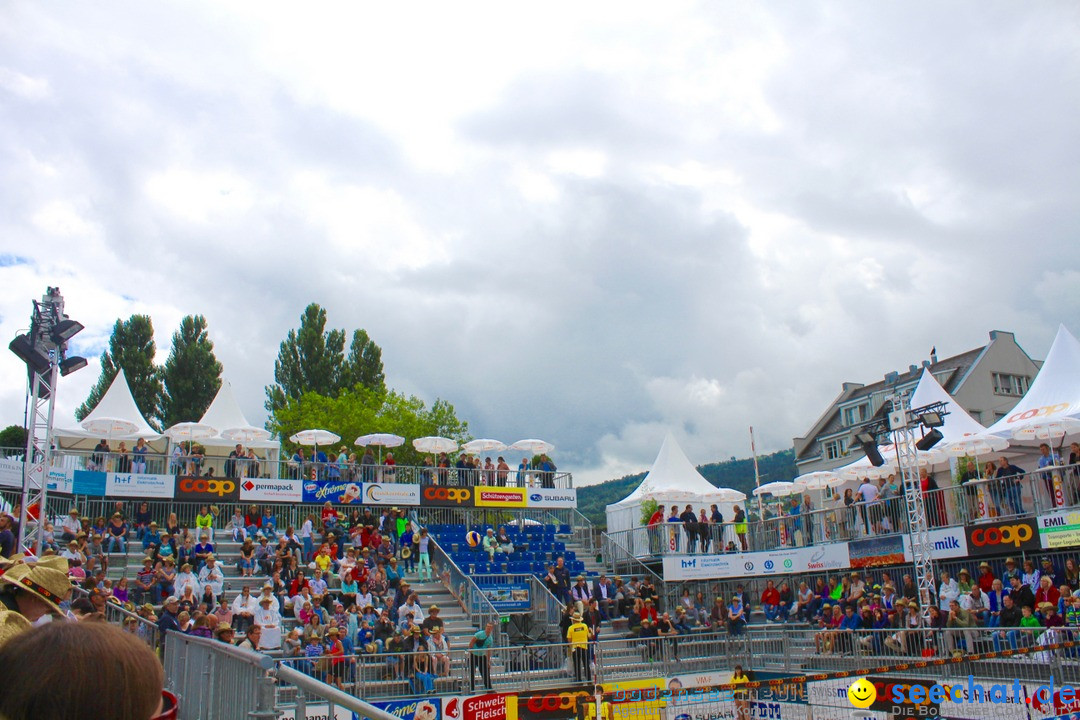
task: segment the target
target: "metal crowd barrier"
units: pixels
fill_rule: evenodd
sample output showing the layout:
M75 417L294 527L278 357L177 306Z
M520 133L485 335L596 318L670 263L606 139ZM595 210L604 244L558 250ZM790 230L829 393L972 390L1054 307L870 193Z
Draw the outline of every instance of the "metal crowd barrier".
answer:
M165 640L165 667L166 687L177 696L179 703L178 717L182 720L195 720L233 718L278 718L279 714L275 707L275 679L269 672L274 669L274 661L268 656L217 641L169 631Z

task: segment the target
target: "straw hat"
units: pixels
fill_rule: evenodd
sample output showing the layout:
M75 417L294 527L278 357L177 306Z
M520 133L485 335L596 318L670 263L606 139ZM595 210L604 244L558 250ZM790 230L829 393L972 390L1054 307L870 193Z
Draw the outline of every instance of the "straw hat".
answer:
M38 567L48 568L62 572L66 575L69 570L69 564L67 559L56 555L50 555L39 558L35 564Z
M5 610L0 610L0 645L2 645L8 640L32 627L30 623L27 619L17 612Z
M70 595L72 588L66 572L52 567L33 565L21 564L9 568L0 578L0 583L6 583L33 594L43 601L55 612L63 614L58 604Z
M337 627L331 627L327 632L328 637L329 636L337 636L341 633Z
M227 623L219 623L214 631L214 635L218 636L227 632L234 632L234 631L231 625Z
M18 553L6 558L0 557L0 575L9 568L24 562L25 558L24 554Z
M576 612L572 615L572 619L575 621L581 621L583 616L579 613L576 613Z

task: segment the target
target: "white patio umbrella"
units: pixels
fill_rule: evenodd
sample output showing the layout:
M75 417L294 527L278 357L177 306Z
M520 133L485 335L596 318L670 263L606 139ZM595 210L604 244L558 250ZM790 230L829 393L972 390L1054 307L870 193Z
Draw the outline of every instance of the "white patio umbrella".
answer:
M453 452L459 449L458 443L451 439L438 436L429 436L414 439L412 443L414 447L418 452L435 454Z
M746 500L746 493L730 488L717 488L716 492L719 496L720 502L731 503L741 502Z
M507 445L498 440L490 439L477 439L468 442L462 445L461 449L468 454L475 455L491 452L500 452L507 449Z
M358 446L375 446L379 447L379 463L381 466L381 452L383 447L393 448L403 445L405 441L404 437L388 433L373 433L357 437L354 444Z
M226 429L221 431L221 435L224 439L240 443L247 443L265 441L270 439L271 433L265 429L252 426L241 426Z
M139 427L136 423L121 418L103 417L83 421L81 425L86 432L102 435L109 439L117 435L129 435L136 432Z
M759 497L764 494L770 494L777 497L789 495L799 491L798 487L794 482L780 481L775 481L766 484L754 489L753 494Z
M1080 419L1069 417L1063 417L1029 423L1024 426L1013 431L1013 438L1021 442L1042 441L1060 441L1063 445L1064 438L1069 435L1080 434Z
M537 439L524 439L511 444L508 449L531 453L532 455L546 454L554 451L555 447L552 443Z
M798 477L793 482L797 485L808 490L820 490L841 485L846 481L837 474L838 473L825 471L819 471L808 473Z
M949 443L943 447L942 451L948 455L959 457L970 455L976 457L1001 451L1009 447L1009 442L1004 438L992 435L971 435Z
M218 434L217 429L211 426L195 422L180 422L166 429L165 433L173 442L194 441L210 438Z
M298 432L290 437L290 441L298 444L315 446L335 443L340 440L340 436L327 430L319 429L309 429Z

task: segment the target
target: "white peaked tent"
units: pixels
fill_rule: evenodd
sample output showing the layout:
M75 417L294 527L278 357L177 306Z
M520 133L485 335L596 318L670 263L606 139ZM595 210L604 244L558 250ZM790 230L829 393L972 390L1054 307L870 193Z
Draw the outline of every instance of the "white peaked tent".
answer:
M1080 342L1062 324L1042 367L1025 395L1006 416L987 429L988 433L1011 438L1014 431L1046 421L1067 418L1080 419Z
M98 419L110 418L128 421L136 425L136 431L128 434L114 435L107 438L111 446L115 447L118 442L125 441L130 449L139 438L143 438L159 452L163 450L166 443L165 437L153 429L139 411L131 393L124 371L120 369L109 388L94 408L81 422L86 423ZM54 436L61 448L92 449L103 436L84 430L81 426L65 429L54 429Z
M218 392L198 423L215 428L218 432L217 436L197 441L208 449L212 447L235 447L236 441L221 437L221 433L230 428L252 427L243 413L236 399L229 381L223 380ZM259 449L279 449L278 441L273 440L243 442L243 446Z
M607 506L606 510L608 533L641 527L641 504L649 499L668 506L674 503L693 504L696 509L716 503L725 517L732 517L731 503L723 500L719 490L701 475L687 457L673 436L669 432L650 470L637 488L620 502Z

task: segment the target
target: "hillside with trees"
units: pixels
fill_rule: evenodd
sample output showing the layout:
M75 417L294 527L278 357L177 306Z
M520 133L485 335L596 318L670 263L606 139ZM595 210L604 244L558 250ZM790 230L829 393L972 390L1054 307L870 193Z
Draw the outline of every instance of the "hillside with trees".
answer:
M619 501L640 484L646 473L642 472L578 489L578 509L596 525L606 526L605 506ZM717 487L728 487L743 491L749 496L755 486L753 458L736 459L732 456L731 460L698 466L697 470L710 482ZM778 480L791 480L797 475L793 448L758 457L759 471L762 484Z

